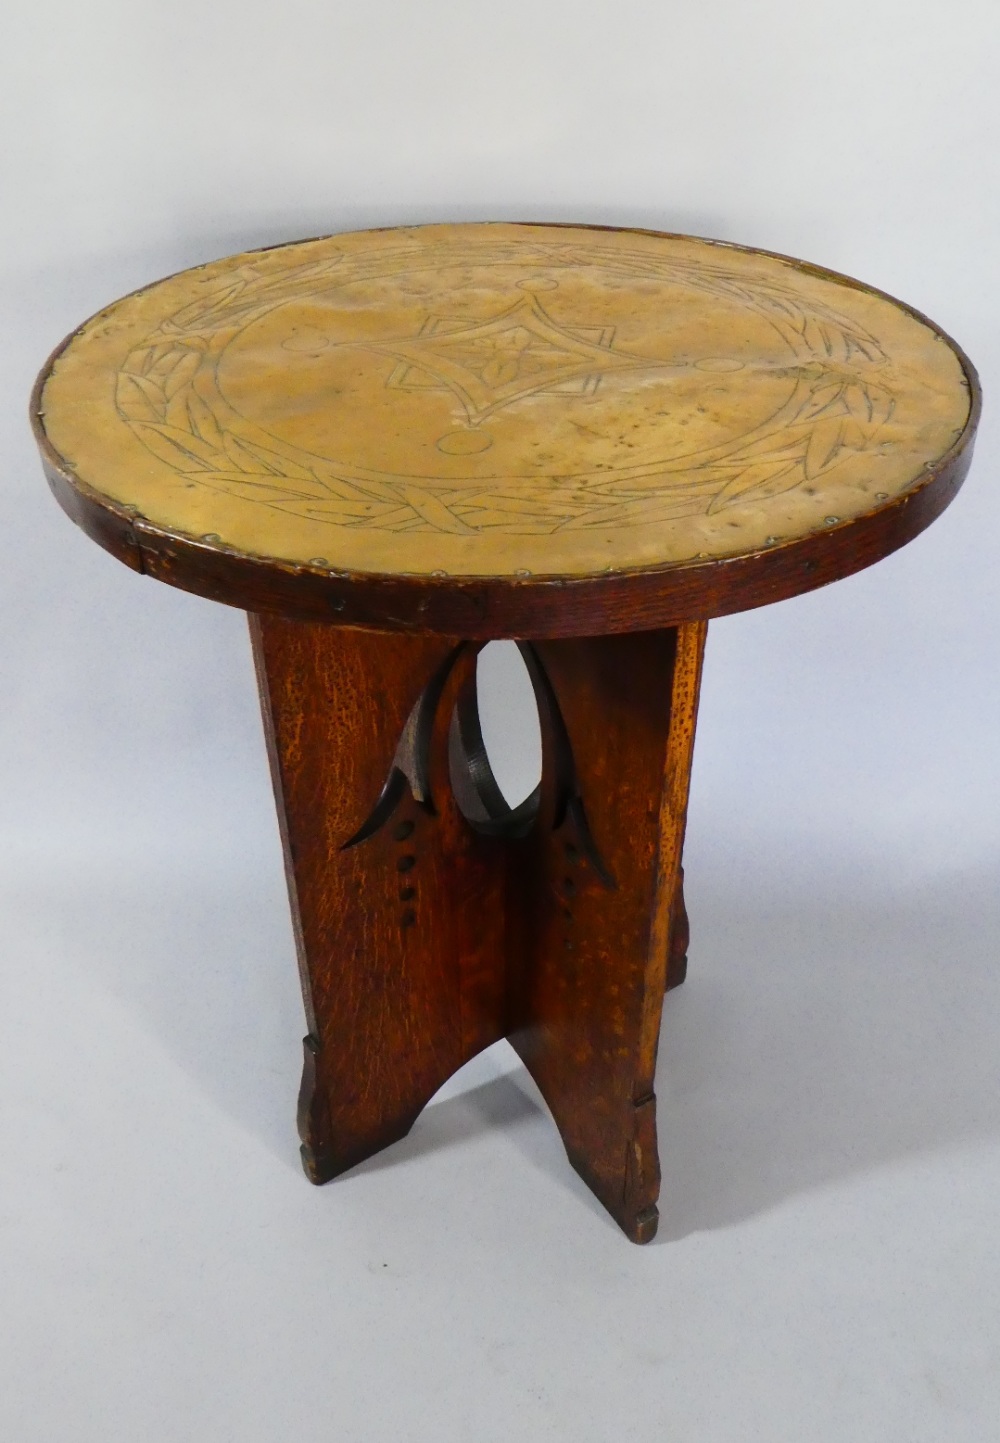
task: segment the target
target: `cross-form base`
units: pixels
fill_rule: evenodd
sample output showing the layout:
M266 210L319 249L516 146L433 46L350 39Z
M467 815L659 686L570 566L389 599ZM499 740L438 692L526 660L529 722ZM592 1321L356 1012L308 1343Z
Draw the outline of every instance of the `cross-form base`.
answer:
M448 637L369 632L256 614L250 618L308 1020L299 1120L304 1166L313 1182L325 1182L405 1135L433 1094L466 1060L507 1036L546 1099L573 1165L633 1242L646 1242L656 1233L659 1178L653 1083L664 990L684 979L688 928L682 893L682 845L706 625L698 622L646 633L522 644L535 693L542 735L542 777L537 791L515 810L506 804L489 768L476 706L476 644Z

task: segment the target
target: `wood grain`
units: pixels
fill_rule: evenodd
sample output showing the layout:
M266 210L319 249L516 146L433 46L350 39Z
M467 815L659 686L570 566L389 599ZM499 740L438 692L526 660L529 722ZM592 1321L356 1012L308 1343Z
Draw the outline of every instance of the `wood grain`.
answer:
M516 862L516 885L510 904L518 923L518 944L512 963L510 1037L551 1108L572 1163L630 1237L640 1243L655 1235L660 1177L656 1143L654 1077L660 1018L671 950L670 919L680 917L680 865L705 629L704 624L645 635L543 643L537 649L551 682L572 745L577 781L593 841L613 884L609 886L588 858L574 815L553 816L552 765L543 765L543 823L528 839ZM552 735L551 719L542 712L543 742Z
M457 812L440 767L448 744L439 727L433 742L432 803L423 806L409 795L386 826L361 845L344 849L380 792L408 716L430 676L456 644L454 640L377 636L266 617L250 619L309 1025L299 1121L306 1169L314 1181L325 1181L405 1134L428 1099L463 1062L502 1035L502 937L482 925L483 914L502 915L503 871L495 866L496 844L477 835ZM462 672L456 667L441 706L445 716Z
M680 861L705 626L637 636L543 643L530 651L543 737L543 777L536 820L527 835L488 834L468 822L451 784L449 746L456 703L469 689L479 647L443 638L367 634L264 616L250 618L309 1021L299 1118L305 1168L313 1181L324 1182L404 1135L432 1094L469 1058L504 1035L510 1037L549 1104L572 1163L630 1237L645 1242L655 1232L659 1181L653 1084L660 1011L671 963L675 982L686 938L681 926ZM446 671L430 734L427 796L405 788L396 807L369 836L362 826L393 767L400 738L427 682Z

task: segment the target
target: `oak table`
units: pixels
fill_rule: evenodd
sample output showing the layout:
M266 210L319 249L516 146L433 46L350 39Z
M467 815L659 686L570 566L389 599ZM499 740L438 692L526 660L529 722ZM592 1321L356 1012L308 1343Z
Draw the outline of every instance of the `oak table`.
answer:
M654 1236L659 1185L653 1077L664 990L684 980L687 933L680 864L706 621L807 591L868 566L921 532L952 499L970 463L980 398L974 369L956 345L919 313L858 282L779 255L677 235L575 226L465 224L347 233L234 256L172 276L107 307L60 345L38 380L31 412L49 483L65 510L90 536L135 570L249 612L309 1025L298 1120L307 1175L322 1183L403 1136L440 1085L478 1051L507 1036L546 1099L573 1165L633 1241ZM534 687L542 736L542 782L521 806L508 806L489 765L477 710L476 653L492 638L517 639Z

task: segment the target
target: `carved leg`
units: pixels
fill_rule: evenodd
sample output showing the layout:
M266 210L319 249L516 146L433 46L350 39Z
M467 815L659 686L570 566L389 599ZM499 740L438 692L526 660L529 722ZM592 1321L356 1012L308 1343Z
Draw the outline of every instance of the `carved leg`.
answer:
M659 1175L652 1085L664 988L681 979L686 940L679 867L705 626L594 640L547 642L522 648L535 687L543 735L543 784L519 808L510 809L496 785L482 741L475 691L476 646L454 639L367 633L259 615L251 625L309 1024L299 1115L304 1164L312 1181L324 1182L405 1134L432 1093L471 1056L506 1034L545 1095L574 1165L631 1238L646 1242L655 1232Z
M503 1035L503 930L486 919L502 919L504 874L498 842L472 831L456 807L447 779L448 723L458 690L474 661L474 650L454 640L367 633L261 615L251 617L251 629L286 865L308 1027L299 1119L304 1167L313 1182L324 1182L406 1134L427 1100L467 1059ZM370 834L349 845L368 822ZM423 694L423 713L413 712Z
M527 840L508 906L519 911L518 957L512 958L510 1039L538 1084L560 1130L571 1162L633 1241L646 1242L656 1233L659 1182L653 1085L661 1012L670 961L677 981L684 952L680 867L705 627L694 623L674 630L589 640L540 643L532 649L551 684L550 710L557 705L572 750L575 778L559 798L557 757L545 754L540 822ZM545 689L536 682L548 752L555 752L559 721L546 714Z

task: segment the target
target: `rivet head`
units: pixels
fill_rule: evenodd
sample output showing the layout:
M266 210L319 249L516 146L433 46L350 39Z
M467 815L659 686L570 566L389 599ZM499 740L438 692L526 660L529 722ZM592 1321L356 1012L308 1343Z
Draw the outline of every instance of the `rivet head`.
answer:
M773 536L769 536L765 538L765 544L770 546L777 544L778 537Z
M879 492L875 494L875 499L878 501L885 501L889 499L889 493L885 492Z
M836 516L828 516L824 518L825 525L834 525L839 524L840 518Z
M519 569L515 571L515 576L519 578L529 578L532 574L530 570L524 569Z
M206 533L201 538L204 542L212 544L220 544L222 539L218 533Z
M447 571L440 569L435 569L430 572L431 577L436 578L444 578L448 575Z
M310 559L308 564L312 566L324 567L328 567L329 563L327 559L323 557L315 557Z

